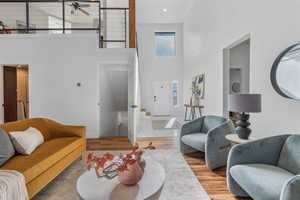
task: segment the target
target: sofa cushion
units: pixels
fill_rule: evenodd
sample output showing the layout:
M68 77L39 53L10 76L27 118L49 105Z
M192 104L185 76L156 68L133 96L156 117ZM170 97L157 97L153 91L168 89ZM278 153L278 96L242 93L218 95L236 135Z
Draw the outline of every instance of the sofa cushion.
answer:
M252 198L256 200L279 200L280 194L285 182L295 175L281 168L275 166L262 164L246 164L244 165L236 165L230 168L230 173L233 178Z
M293 135L288 138L283 146L279 159L278 164L278 166L287 170L292 173L296 174L300 174L300 135Z
M217 116L206 116L202 125L202 127L201 132L206 133L210 130L217 127L218 126L225 122L226 120L225 118Z
M15 149L18 153L26 155L30 155L36 148L44 142L44 139L42 134L38 129L31 127L24 131L22 131L10 132L11 139L15 148Z
M78 137L66 137L64 138L60 138L54 139L47 141L38 147L32 154L28 156L24 155L18 155L14 157L7 162L0 168L0 170L15 170L21 172L25 176L26 184L28 183L45 171L57 162L66 156L77 148L82 144L82 139Z
M192 134L184 135L181 139L183 143L196 149L204 152L205 150L205 146L207 135L203 133L194 133Z
M9 137L7 132L3 129L0 129L0 166L1 166L15 154L15 150L11 141Z

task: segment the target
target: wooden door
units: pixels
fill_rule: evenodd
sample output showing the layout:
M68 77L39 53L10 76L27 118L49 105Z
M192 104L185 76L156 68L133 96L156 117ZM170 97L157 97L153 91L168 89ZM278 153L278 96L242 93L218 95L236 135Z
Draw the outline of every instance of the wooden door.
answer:
M30 117L29 116L29 97L28 90L29 92L28 83L28 68L27 66L17 67L17 100L20 104L20 102L24 105L25 117L26 118Z
M9 122L18 120L17 119L17 79L16 68L14 67L4 66L3 70L4 90L4 122Z

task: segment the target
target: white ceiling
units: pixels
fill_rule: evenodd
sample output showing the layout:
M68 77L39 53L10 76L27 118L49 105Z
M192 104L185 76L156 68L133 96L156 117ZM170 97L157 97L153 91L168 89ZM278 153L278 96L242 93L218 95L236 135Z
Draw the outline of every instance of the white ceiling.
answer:
M136 0L137 16L137 23L180 23L184 22L184 18L194 0ZM166 7L167 11L168 12L163 12L163 11Z

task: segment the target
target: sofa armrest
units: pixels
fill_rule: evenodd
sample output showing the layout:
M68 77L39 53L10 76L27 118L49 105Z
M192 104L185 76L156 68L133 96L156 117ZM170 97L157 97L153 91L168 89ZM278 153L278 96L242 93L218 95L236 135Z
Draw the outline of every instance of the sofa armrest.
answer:
M200 117L200 118L194 120L190 122L186 123L182 126L180 134L180 138L185 135L191 134L194 133L199 133L201 129L204 119L204 117Z
M225 138L226 135L231 134L235 132L234 126L230 119L226 121L219 126L215 128L210 130L207 134L206 145L205 147L206 161L207 164L210 169L214 169L223 166L225 166L227 161L229 151L231 147L231 143Z
M85 139L86 137L86 127L84 126L80 126L64 125L54 121L50 120L48 120L48 124L50 133L51 134L51 138L68 137L80 137Z
M59 134L58 137L75 137L73 136L84 138L86 137L86 127L84 126L69 126L71 125L67 126L68 125L64 126L62 130L58 131Z
M280 200L293 200L300 199L300 175L296 175L298 176L295 176L285 183L284 187L283 188L281 193Z
M62 125L64 126L51 127L51 135L53 138L66 137L78 137L85 138L86 136L86 127L84 126L72 126Z

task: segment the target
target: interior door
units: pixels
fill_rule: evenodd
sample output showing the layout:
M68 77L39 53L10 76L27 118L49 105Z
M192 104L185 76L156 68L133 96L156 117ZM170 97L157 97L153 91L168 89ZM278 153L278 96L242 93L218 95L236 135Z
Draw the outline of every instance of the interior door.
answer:
M3 70L4 90L4 122L18 121L17 120L17 77L16 68L14 67L4 66Z
M164 81L165 82L154 82L153 85L153 89L154 93L153 97L154 109L153 115L158 115L156 116L165 115L170 115L170 85L169 83Z
M133 65L128 67L128 138L133 145L136 141L137 130L139 114L139 110L138 112L139 106L139 68L137 55L135 55L133 63Z
M128 65L112 64L108 64L100 66L99 75L99 82L100 96L98 106L99 106L100 120L99 126L100 136L101 137L128 136Z

